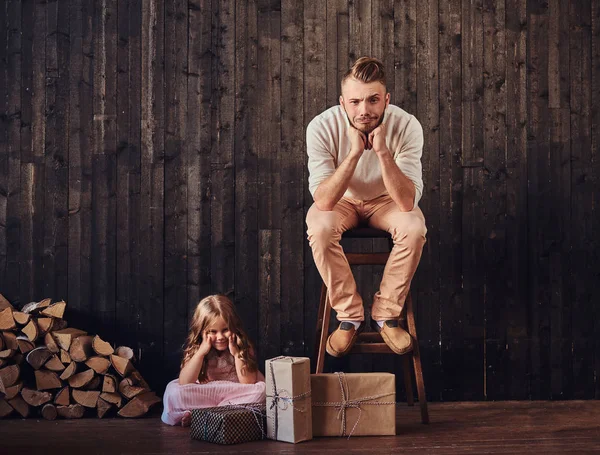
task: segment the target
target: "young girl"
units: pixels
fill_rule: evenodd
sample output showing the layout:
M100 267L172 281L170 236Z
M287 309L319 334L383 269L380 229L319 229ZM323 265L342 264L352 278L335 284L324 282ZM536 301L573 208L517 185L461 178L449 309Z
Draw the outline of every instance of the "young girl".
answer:
M211 295L200 301L193 315L190 332L185 345L179 378L172 381L167 385L163 399L164 409L161 420L167 424L189 426L191 419L191 409L237 404L261 402L266 400L264 377L258 370L253 348L242 327L241 321L230 299L221 295Z

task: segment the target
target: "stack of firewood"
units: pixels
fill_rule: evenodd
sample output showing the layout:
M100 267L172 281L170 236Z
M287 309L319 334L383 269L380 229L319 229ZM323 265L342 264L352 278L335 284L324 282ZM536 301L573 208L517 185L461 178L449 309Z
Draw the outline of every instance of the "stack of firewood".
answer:
M66 306L64 301L54 302L50 299L29 303L18 312L0 293L0 419L15 412L25 418L38 412L46 419L52 420L59 416L67 418L82 418L87 408L94 409L98 417L102 418L112 409L118 409L117 415L124 417L141 417L160 400L133 365L134 355L130 348L122 346L116 349L98 336L88 335L85 331L69 327L63 318Z

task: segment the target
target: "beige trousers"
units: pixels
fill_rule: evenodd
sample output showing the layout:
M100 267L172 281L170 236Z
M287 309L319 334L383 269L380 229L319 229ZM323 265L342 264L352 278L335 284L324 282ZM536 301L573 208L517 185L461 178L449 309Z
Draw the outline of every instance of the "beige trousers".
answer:
M369 201L362 201L343 197L331 211L320 211L314 203L308 211L306 222L308 238L316 266L327 288L332 308L337 312L337 320L364 321L364 307L348 262L339 243L343 232L364 223L371 227L387 231L391 234L394 244L384 271L379 291L375 294L371 312L372 319L385 320L398 318L404 304L412 279L417 268L426 239L426 229L424 215L418 207L409 212L402 212L388 194Z

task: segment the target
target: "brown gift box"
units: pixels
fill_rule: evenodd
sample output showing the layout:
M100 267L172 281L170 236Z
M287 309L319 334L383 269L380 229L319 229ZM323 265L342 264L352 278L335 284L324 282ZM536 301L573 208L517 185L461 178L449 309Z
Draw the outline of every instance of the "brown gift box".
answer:
M282 356L266 360L265 374L266 380L267 438L281 441L295 443L312 439L312 420L311 397L310 359L305 357L294 357Z
M313 436L340 436L395 435L395 375L388 373L336 373L332 374L311 374L312 403L313 411Z

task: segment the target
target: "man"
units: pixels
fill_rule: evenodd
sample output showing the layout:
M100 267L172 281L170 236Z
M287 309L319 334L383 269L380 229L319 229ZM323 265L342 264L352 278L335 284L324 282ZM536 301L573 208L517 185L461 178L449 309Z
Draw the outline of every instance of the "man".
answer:
M337 329L328 337L326 349L331 356L339 357L348 353L365 324L363 303L342 248L339 243L343 232L362 223L391 233L394 245L385 268L379 291L375 294L371 312L373 329L381 333L383 339L394 352L402 354L412 350L412 338L398 323L410 284L419 262L427 231L423 214L417 205L423 192L421 159L423 144L423 135L421 125L416 118L398 107L389 104L390 96L386 89L384 68L382 62L374 58L363 57L357 60L341 81L340 105L330 108L313 119L307 127L307 143L309 178L309 189L315 201L307 213L308 237L316 265L328 290L329 299L340 323Z

